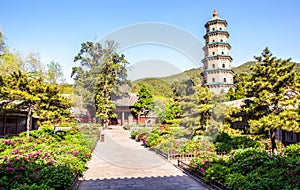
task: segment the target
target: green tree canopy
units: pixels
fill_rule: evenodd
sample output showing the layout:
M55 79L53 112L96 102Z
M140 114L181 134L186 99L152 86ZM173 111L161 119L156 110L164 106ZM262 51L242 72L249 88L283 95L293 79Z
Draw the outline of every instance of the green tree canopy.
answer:
M44 82L42 78L34 79L36 78L30 78L27 74L20 72L14 72L10 75L6 76L0 76L0 102L1 110L9 111L7 110L28 111L28 118L30 117L33 111L37 115L44 119L51 120L55 120L62 117L68 117L70 113L70 102L63 97L59 95L59 91L56 85L52 85ZM27 135L29 135L29 123L27 123ZM29 119L26 120L29 122Z
M146 116L147 115L152 111L153 111L154 107L154 99L152 94L150 93L145 85L142 85L141 89L140 87L140 90L137 95L139 98L134 105L134 108L132 108L132 111L137 114L142 116Z
M53 61L52 61L48 64L47 65L47 74L48 78L47 80L52 84L61 84L66 82L66 80L63 73L63 69L61 64L57 62Z
M233 88L230 88L227 94L226 93L227 99L228 101L229 99L229 101L241 99L246 97L244 88L242 83L238 83L237 87L234 91Z
M249 97L254 97L253 101L250 100L244 109L255 116L257 118L249 121L251 132L261 132L268 131L272 142L272 150L276 150L275 137L275 130L281 129L291 131L300 131L299 124L300 119L299 114L300 103L299 86L300 82L298 73L295 69L295 64L290 62L290 59L285 60L279 59L272 55L268 48L265 48L260 57L255 57L257 63L251 67L250 80L246 83L247 95Z
M0 29L0 58L3 54L3 53L5 46L4 34L1 28Z
M108 122L108 118L115 116L112 111L115 106L112 100L112 93L118 94L120 92L118 87L123 84L127 82L126 78L127 76L126 67L127 62L125 59L124 55L119 55L115 52L117 47L116 43L112 41L106 41L103 47L99 42L88 42L81 44L81 49L77 55L74 59L74 62L80 62L80 67L73 67L71 76L74 77L75 83L75 92L83 98L86 105L86 108L90 109L92 115L97 117L106 125Z

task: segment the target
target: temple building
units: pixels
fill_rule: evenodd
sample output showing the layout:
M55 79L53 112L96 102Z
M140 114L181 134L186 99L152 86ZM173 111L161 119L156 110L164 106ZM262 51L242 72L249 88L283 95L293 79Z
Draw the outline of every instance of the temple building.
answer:
M226 29L227 25L226 20L220 19L216 10L214 9L213 18L205 24L206 32L204 36L205 42L205 46L203 47L204 53L204 59L202 60L203 66L203 70L202 74L203 78L203 85L207 86L213 93L218 94L222 92L227 93L230 87L233 87L233 72L231 68L232 59L230 55L230 51L231 47L228 42L229 34Z

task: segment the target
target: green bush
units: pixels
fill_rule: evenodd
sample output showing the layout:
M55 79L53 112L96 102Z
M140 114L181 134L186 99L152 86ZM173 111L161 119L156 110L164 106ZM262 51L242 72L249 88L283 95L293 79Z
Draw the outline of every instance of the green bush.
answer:
M126 130L130 130L131 126L127 124L123 126L123 129Z
M42 183L50 187L52 187L55 189L66 189L72 184L73 178L74 175L70 169L70 168L62 166L58 166L60 167L46 167L40 171L40 174Z
M81 133L75 128L72 129L61 134L53 133L53 129L50 133L47 126L45 131L43 128L37 131L30 131L30 137L28 138L22 133L20 137L16 136L9 139L1 139L0 166L0 189L67 189L71 184L76 173L82 174L85 169L85 164L91 157L91 147L94 147L99 137L96 133L94 136L95 129L91 128L82 129ZM86 143L90 141L90 146Z
M243 149L235 150L233 158L232 157L229 161L230 167L231 170L241 174L244 175L248 174L249 173L257 167L262 167L264 163L270 160L267 153L264 151L257 149L249 148L247 149Z
M257 148L261 146L260 142L251 138L252 137L246 136L240 136L242 135L236 136L230 136L229 134L225 133L221 133L217 135L215 140L214 141L214 142L216 149L217 152L225 153L229 153L231 150L238 149L253 148Z
M162 138L162 136L158 135L160 134L154 133L151 132L149 136L148 136L146 140L146 144L145 145L149 147L153 147L157 145L161 142Z
M44 184L39 185L35 184L31 184L31 185L26 184L24 185L23 185L15 189L16 190L55 190L55 189L48 186Z
M214 144L208 140L204 139L191 139L184 148L184 152L187 153L196 153L196 154L200 152L215 152L215 148L216 149Z
M282 150L286 156L296 158L300 158L300 143L296 144L293 144L288 146Z
M248 182L249 183L243 175L239 173L231 173L227 175L225 181L226 184L229 189L240 190L242 190L249 189L244 187L246 186L250 187L249 186Z
M136 130L132 130L134 131L131 131L130 135L132 139L135 139L139 132Z
M211 180L216 180L223 183L225 182L226 177L230 172L230 168L229 168L226 166L220 164L217 164L213 165L206 170L204 174L205 176L205 181L208 182L213 181Z

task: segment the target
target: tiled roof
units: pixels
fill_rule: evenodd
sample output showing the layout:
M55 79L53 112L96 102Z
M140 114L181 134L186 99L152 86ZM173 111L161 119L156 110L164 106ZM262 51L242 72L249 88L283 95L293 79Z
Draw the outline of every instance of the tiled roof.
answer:
M234 101L224 102L223 104L239 108L244 105L245 105L245 100L252 100L255 98L242 98L244 99L232 100Z
M138 99L138 96L135 94L129 94L131 95L124 96L113 101L117 102L116 103L116 106L133 106Z

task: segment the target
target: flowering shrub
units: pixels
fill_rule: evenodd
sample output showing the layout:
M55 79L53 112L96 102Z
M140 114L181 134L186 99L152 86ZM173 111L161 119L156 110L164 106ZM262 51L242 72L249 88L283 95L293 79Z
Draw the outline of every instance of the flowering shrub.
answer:
M186 146L185 145L184 151L188 153L191 152L204 152L208 151L209 152L213 152L215 151L215 147L213 143L208 140L204 139L194 139L190 140Z
M287 156L295 158L300 158L300 143L296 144L293 144L288 146L284 149L283 150L284 152L283 153Z
M221 157L209 157L210 152L204 153L193 159L190 163L190 167L195 172L202 174L207 182L214 180L217 180L226 184L228 188L233 189L300 189L300 164L299 157L291 157L284 153L290 150L287 148L281 150L284 151L276 155L268 154L265 150L250 148L245 149L240 149L232 151L229 155L224 155ZM229 156L226 160L223 158ZM293 146L290 149L295 149Z
M225 133L219 133L214 141L214 142L216 149L217 152L226 153L230 152L231 150L238 149L253 148L257 148L261 146L261 144L257 141L251 138L251 136L241 136L243 135L235 136L230 136L229 134Z
M85 169L85 163L91 158L91 146L86 143L86 139L75 128L60 134L54 134L47 126L46 130L30 131L30 138L25 137L24 133L17 137L13 137L10 139L4 139L0 140L1 144L0 161L0 189L67 189L71 184L76 173L82 174ZM96 138L94 144L95 144L97 139Z
M268 152L271 152L272 148L271 142L270 139L260 139L259 141L261 145L260 146L259 148ZM282 149L284 148L284 144L281 142L277 140L274 142L276 142L276 146L278 150Z
M218 163L213 165L206 170L204 176L205 174L205 181L208 182L214 180L218 180L220 182L224 183L227 175L230 174L230 168L224 165Z

